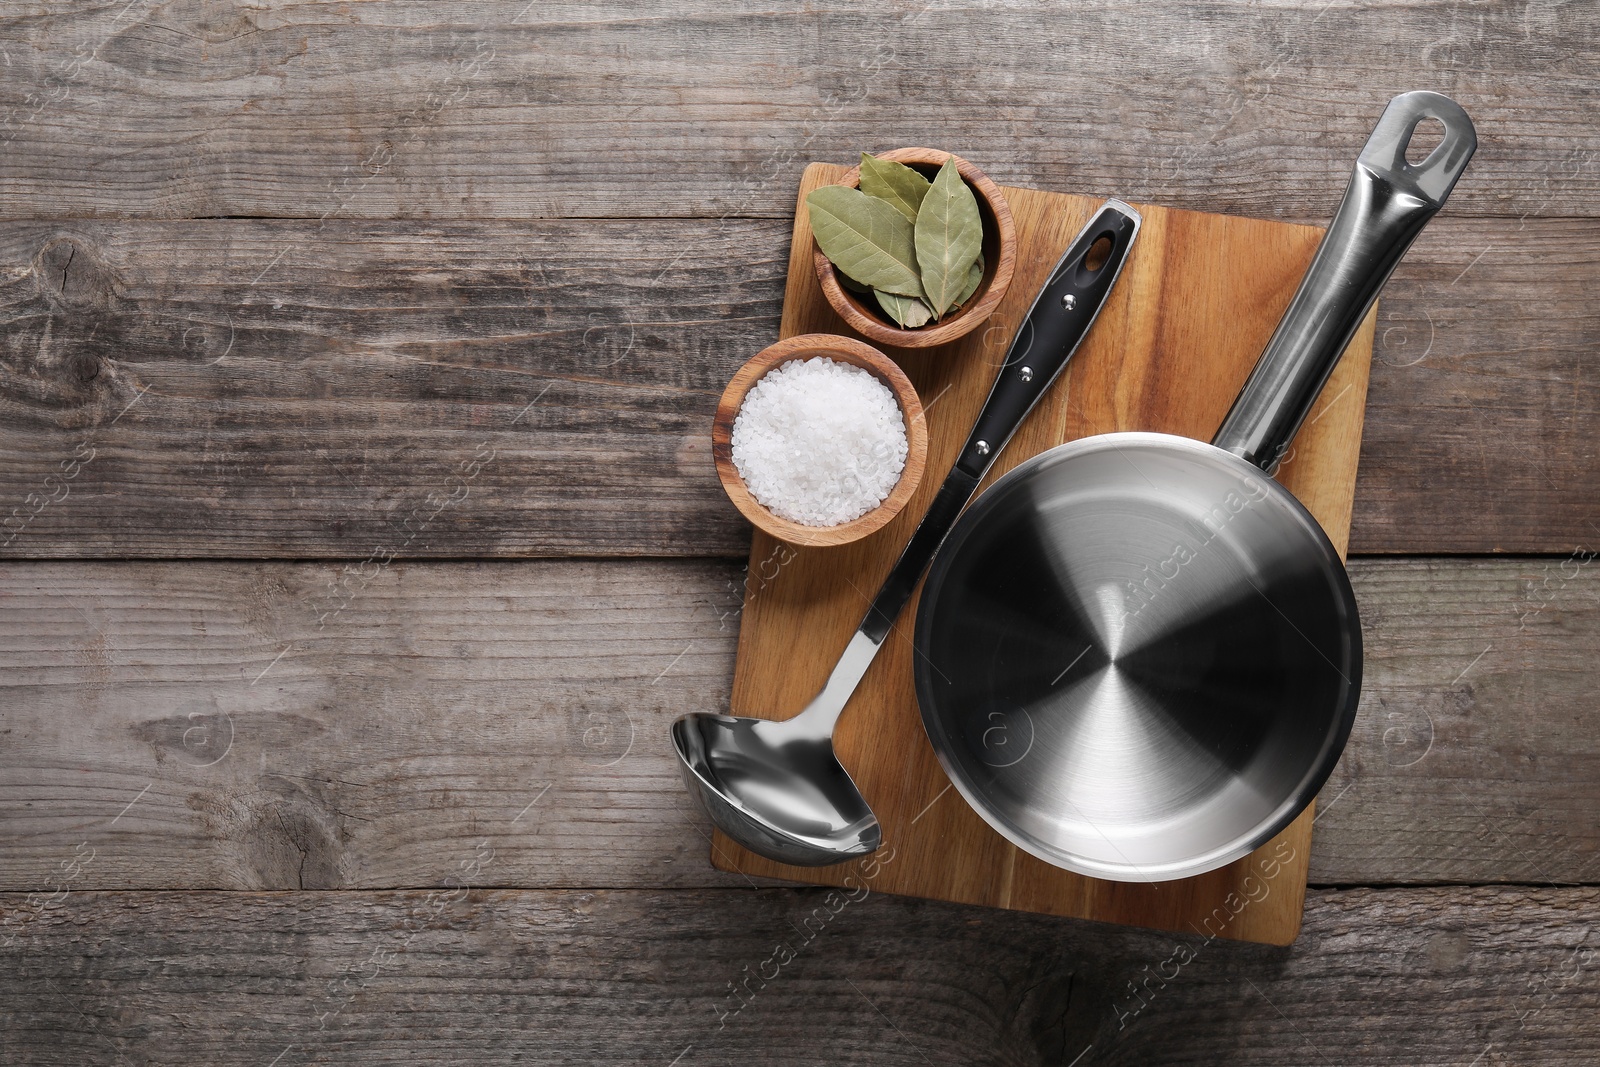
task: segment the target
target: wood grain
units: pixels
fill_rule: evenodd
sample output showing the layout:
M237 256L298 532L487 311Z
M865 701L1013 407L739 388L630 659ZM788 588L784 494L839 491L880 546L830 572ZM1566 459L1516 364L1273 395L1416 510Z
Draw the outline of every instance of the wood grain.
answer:
M377 0L347 5L295 0L265 7L233 0L100 1L72 6L8 3L3 29L10 61L1 89L0 209L9 217L563 218L788 216L797 164L914 143L951 148L980 164L999 182L1300 222L1325 222L1355 154L1390 95L1423 86L1455 95L1473 116L1484 145L1451 203L1458 212L1503 217L1600 215L1600 134L1591 118L1600 15L1590 4L1534 5L1505 0L1473 5L1469 16L1450 0L1416 0L1383 6L1296 4L1260 9L1219 0L1166 6L1130 0L1074 8L1069 18L1036 3L949 7L905 0L869 11L839 0L779 12L759 3L671 0L642 17L631 5L534 5L522 0Z
M881 897L866 883L852 901L822 890L525 892L456 889L370 894L73 893L52 902L0 944L0 1062L31 1065L129 1063L232 1065L529 1063L953 1065L1161 1065L1459 1067L1472 1063L1589 1066L1599 1050L1593 1024L1600 1007L1599 889L1473 888L1333 891L1311 895L1303 938L1288 950ZM461 857L477 867L468 881L494 877L494 839ZM14 916L27 898L6 895L0 908Z
M0 889L37 890L81 842L99 851L75 889L209 889L386 888L438 884L484 834L494 833L498 851L493 884L534 887L699 887L749 884L706 864L707 823L683 788L666 731L686 711L727 708L744 585L759 591L782 557L748 572L730 563L636 561L394 564L369 580L352 565L214 562L2 564L0 576ZM1600 714L1592 695L1600 688L1600 561L1518 560L1353 560L1351 570L1365 625L1366 688L1352 738L1320 801L1309 876L1317 885L1461 882L1600 883ZM318 618L349 601L319 629Z
M717 396L738 365L773 338L778 283L784 246L766 224L731 223L722 231L676 228L671 252L639 240L638 226L543 225L435 227L400 224L349 225L324 234L307 225L213 222L130 231L96 224L11 228L0 253L0 418L1 522L31 521L0 553L18 555L364 556L375 550L406 556L724 554L747 548L745 527L716 484L709 433ZM95 450L61 499L41 508L28 494L61 495L44 484L79 448Z
M1580 682L1600 646L1600 558L1593 547L1569 557L1512 561L1486 568L1451 560L1417 560L1357 568L1355 581L1367 653L1361 710L1343 761L1322 792L1312 876L1324 885L1387 882L1384 871L1409 870L1408 882L1480 881L1481 862L1496 854L1507 861L1494 880L1540 884L1600 880L1600 736L1591 726L1569 734L1571 723L1600 721L1596 712L1578 709L1562 695L1590 691L1580 702L1593 705L1594 683ZM1572 791L1576 803L1551 806L1542 796L1551 783Z
M448 223L106 222L0 223L0 522L31 512L81 444L98 450L60 500L43 507L0 557L363 557L376 548L403 557L569 555L745 555L749 530L722 494L711 463L709 431L717 397L742 362L775 339L789 244L788 221ZM1424 232L1383 294L1351 540L1353 552L1564 552L1597 540L1600 402L1586 364L1600 344L1600 307L1590 297L1600 266L1600 232L1591 221L1473 221L1445 213ZM463 497L446 483L485 441L496 453ZM421 510L431 492L455 500L443 511Z
M987 476L986 484L1052 445L1107 431L1158 430L1207 441L1221 422L1293 294L1322 236L1318 229L1135 205L1145 215L1140 237L1095 325L1066 372L1019 428ZM1108 882L1066 872L1021 851L959 802L941 803L951 785L927 740L917 708L909 633L919 600L915 595L846 708L834 735L835 751L882 824L884 839L907 857L884 882L887 891L1169 929L1187 929L1218 913L1227 936L1282 945L1294 940L1310 851L1311 807L1257 852L1201 877L1144 885ZM881 531L843 550L799 549L759 595L748 595L731 698L736 713L786 719L819 692L847 639L939 487L930 478L901 515ZM1050 269L1100 203L1092 199L1006 188L1018 234L1018 277L983 332L935 351L899 353L921 392L943 404L929 415L929 470L948 471L978 414L1008 345ZM1376 310L1356 334L1325 390L1328 399L1299 436L1278 477L1317 517L1341 554L1346 546ZM825 330L838 321L808 267L812 243L803 212L796 219L781 331L786 336ZM719 834L711 856L718 867L838 886L849 872L840 867L805 868L768 861ZM839 179L840 168L816 163L807 169L799 194ZM750 550L753 567L780 547L758 530ZM1260 891L1264 879L1272 889L1253 909L1230 905Z
M0 519L30 516L0 562L0 887L39 893L0 895L0 1063L810 1063L1587 1065L1596 1061L1595 890L1547 886L1600 879L1596 566L1566 553L1599 540L1600 412L1591 362L1600 341L1600 128L1593 122L1600 11L1586 4L1414 0L1385 4L889 4L619 3L165 0L7 1L0 17ZM1308 223L1325 222L1382 100L1419 85L1452 93L1474 114L1484 144L1451 204L1410 253L1383 295L1350 546L1358 553L1554 553L1549 558L1356 560L1352 569L1366 624L1368 688L1346 757L1319 801L1313 883L1516 882L1538 887L1312 891L1302 938L1288 951L1217 941L1170 983L1158 977L1180 940L1094 924L881 896L854 904L720 1030L729 995L829 899L822 890L763 889L705 865L705 838L662 738L672 717L727 702L745 573L727 561L404 563L419 556L744 556L749 535L713 479L707 430L717 395L740 363L776 338L795 182L801 163L915 142L953 147L1008 184ZM461 879L534 892L152 893L142 889L456 886ZM15 563L16 558L199 557L221 562Z

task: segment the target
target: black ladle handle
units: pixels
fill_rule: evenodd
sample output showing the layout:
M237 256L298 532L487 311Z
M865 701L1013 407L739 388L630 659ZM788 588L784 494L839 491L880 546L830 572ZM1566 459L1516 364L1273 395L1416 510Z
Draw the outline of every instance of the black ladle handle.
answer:
M1109 200L1080 232L1054 268L1020 326L984 406L957 460L957 467L981 479L1020 424L1065 367L1099 313L1118 276L1143 220L1133 208L1117 200Z
M1344 197L1296 293L1212 443L1272 473L1392 271L1428 220L1441 209L1478 145L1474 127L1464 110L1447 96L1417 90L1392 98L1357 160ZM1408 163L1405 152L1419 121L1436 118L1446 131L1437 147L1419 164Z
M857 631L875 647L881 643L980 481L1019 425L1064 369L1097 317L1123 266L1143 220L1136 210L1118 200L1108 200L1072 242L1050 275L1015 336L974 427L955 464L873 602Z

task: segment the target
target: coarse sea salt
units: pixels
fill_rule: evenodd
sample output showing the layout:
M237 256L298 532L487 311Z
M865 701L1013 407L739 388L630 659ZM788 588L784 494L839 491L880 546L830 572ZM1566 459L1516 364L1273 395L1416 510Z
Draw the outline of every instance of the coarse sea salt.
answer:
M904 420L893 392L873 374L849 363L818 357L786 361L763 376L746 394L734 422L731 440L733 462L750 493L773 514L805 525L823 527L853 521L880 505L897 484L906 462L908 446Z

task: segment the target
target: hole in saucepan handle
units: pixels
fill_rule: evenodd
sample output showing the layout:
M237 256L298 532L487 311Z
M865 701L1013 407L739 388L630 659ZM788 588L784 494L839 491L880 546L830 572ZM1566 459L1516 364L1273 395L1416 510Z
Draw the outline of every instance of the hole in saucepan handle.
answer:
M1440 120L1430 117L1425 117L1418 120L1411 133L1405 152L1406 162L1413 167L1422 165L1433 154L1443 139L1445 128Z
M1090 273L1098 272L1109 258L1113 247L1112 234L1106 233L1098 237L1085 256L1083 263L1084 270Z

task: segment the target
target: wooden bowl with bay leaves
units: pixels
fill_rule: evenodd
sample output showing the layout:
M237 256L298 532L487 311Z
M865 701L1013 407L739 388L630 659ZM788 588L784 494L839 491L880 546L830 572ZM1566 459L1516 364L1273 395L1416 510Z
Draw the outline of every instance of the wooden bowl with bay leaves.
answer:
M733 505L753 524L775 538L792 545L816 547L840 545L856 541L882 528L901 511L919 486L927 459L928 437L922 403L913 385L896 363L874 347L856 339L830 334L807 334L784 339L759 352L740 368L724 391L717 407L712 430L713 460L720 480ZM832 526L810 526L774 514L751 493L732 458L733 427L747 393L770 371L790 361L821 357L858 366L883 382L894 395L905 424L908 452L898 481L883 501L860 517Z
M909 329L900 326L883 311L872 294L853 291L842 282L842 275L813 239L814 267L823 292L835 312L854 330L873 341L900 348L926 348L954 341L986 322L1010 286L1015 264L1016 238L1011 211L1001 190L979 167L956 155L935 149L912 147L874 154L877 159L903 163L931 180L946 160L953 160L960 176L975 196L983 226L983 278L975 292L951 315L923 326ZM859 188L860 166L847 171L837 184Z

